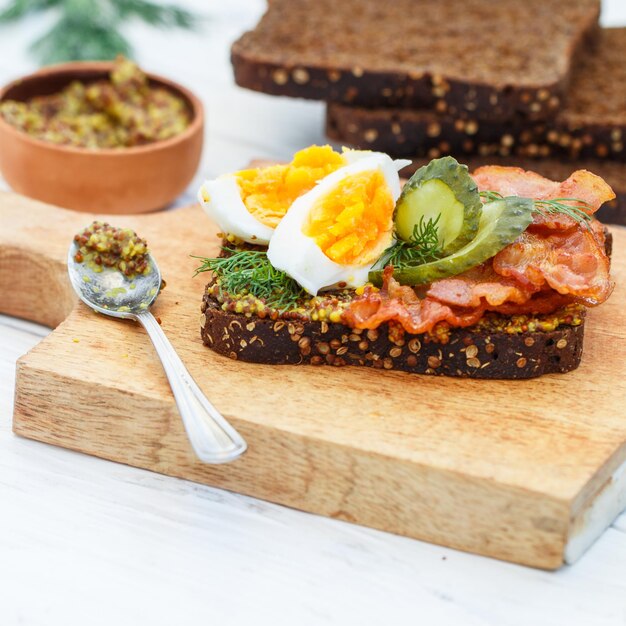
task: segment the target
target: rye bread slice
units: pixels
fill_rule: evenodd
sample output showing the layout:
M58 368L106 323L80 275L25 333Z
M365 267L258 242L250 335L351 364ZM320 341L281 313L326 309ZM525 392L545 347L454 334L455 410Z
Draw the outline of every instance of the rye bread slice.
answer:
M454 115L478 112L507 120L518 114L534 119L550 118L561 104L575 57L596 34L600 0L464 0L398 0L388 3L357 0L273 0L258 25L234 43L231 52L236 82L243 87L271 94L335 101L366 106L427 107Z
M553 120L533 122L519 118L506 122L490 118L480 119L478 115L467 119L446 115L439 115L431 110L409 110L386 108L365 108L336 103L328 103L325 129L330 138L347 144L402 156L408 155L434 158L450 152L460 155L513 155L533 157L596 158L626 161L626 35L626 28L601 29L595 48L579 60L573 73L566 104L560 109Z
M201 336L204 344L221 355L249 362L276 365L302 364L342 366L351 365L403 371L411 373L494 379L528 379L550 373L565 373L578 367L582 356L585 316L583 307L576 311L562 310L551 315L511 317L489 312L477 325L465 328L450 328L447 333L425 333L421 334L399 333L386 323L373 330L353 329L340 323L299 319L288 316L273 318L224 310L211 289L213 282L208 282L201 305ZM606 252L610 259L612 249L612 234L605 228ZM543 323L549 330L524 330L516 327L534 322L535 329Z
M514 333L501 329L507 317L489 313L491 323L465 328L450 329L449 340L445 345L428 334L413 335L406 333L401 339L384 324L375 330L352 329L340 323L262 318L224 310L215 297L209 292L210 282L205 291L201 306L202 314L200 332L204 344L221 355L248 362L277 365L300 364L343 366L352 365L416 373L491 379L527 379L550 373L565 373L578 367L582 356L584 329L584 311L580 313L581 324L561 323L555 330ZM571 165L556 161L529 162L474 158L466 162L471 170L490 164L515 165L536 171L554 180L563 180L571 174ZM605 221L626 225L626 164L602 163L607 181L621 179L625 189L621 203L618 207L603 206L597 213L619 211L619 221L614 218ZM416 160L401 172L407 176L429 160ZM605 227L606 254L611 257L613 240L610 231ZM260 167L272 163L264 160L250 162L249 167ZM578 165L593 172L597 170L596 164L589 162ZM539 163L545 166L542 172L535 166Z
M205 294L202 305L201 337L210 349L230 358L250 362L276 365L299 364L345 366L363 366L414 373L492 379L527 379L550 373L565 373L578 367L582 355L584 323L576 326L564 324L549 332L540 331L511 334L499 330L496 320L492 327L451 328L448 344L439 343L429 335L406 335L398 341L385 323L375 330L352 329L340 323L262 319L222 310L219 303L210 295Z

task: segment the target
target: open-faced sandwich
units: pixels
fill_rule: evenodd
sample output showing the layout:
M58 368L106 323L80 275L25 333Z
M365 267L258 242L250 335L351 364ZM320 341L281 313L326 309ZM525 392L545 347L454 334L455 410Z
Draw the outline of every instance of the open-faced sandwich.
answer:
M585 307L600 305L609 297L613 285L609 274L610 234L592 214L615 195L600 177L583 170L575 172L564 182L555 182L519 168L488 166L471 173L451 157L436 159L418 170L402 188L398 170L408 164L381 153L312 146L296 154L291 163L246 170L205 182L199 193L201 204L223 232L222 254L202 261L199 271L212 272L202 303L202 337L207 347L235 359L272 364L359 365L421 373L488 378L524 378L575 369L581 360Z

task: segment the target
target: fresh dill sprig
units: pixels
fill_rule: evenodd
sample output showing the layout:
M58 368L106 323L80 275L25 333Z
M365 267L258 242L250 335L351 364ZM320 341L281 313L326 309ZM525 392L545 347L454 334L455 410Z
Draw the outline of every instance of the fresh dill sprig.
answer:
M224 247L227 256L213 258L193 257L201 260L201 265L195 270L195 275L208 271L212 272L218 281L221 292L230 295L250 295L263 301L268 307L283 311L293 307L299 300L307 295L297 282L284 272L273 267L267 257L266 251L252 250L240 250Z
M440 214L435 218L429 218L427 222L421 216L419 223L414 225L413 232L408 242L396 239L383 253L375 267L382 268L388 265L392 265L396 268L421 265L438 259L441 252L438 236L438 224L442 214Z
M579 223L584 225L592 220L592 216L584 210L590 210L593 208L587 203L579 199L571 198L557 198L549 200L535 200L535 206L540 213L552 215L562 214L570 217Z
M544 215L556 215L561 214L571 218L581 225L586 226L592 219L591 214L587 212L593 208L586 202L582 200L574 198L556 198L547 200L541 199L540 200L534 199L535 212ZM480 196L487 202L498 200L503 198L502 194L492 191L481 191Z
M505 197L498 192L492 191L480 191L479 194L480 196L486 203L494 201L503 199Z

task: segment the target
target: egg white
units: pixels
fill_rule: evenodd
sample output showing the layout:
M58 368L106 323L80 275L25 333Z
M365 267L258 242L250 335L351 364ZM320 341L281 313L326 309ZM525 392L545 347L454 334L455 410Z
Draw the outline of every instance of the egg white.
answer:
M276 228L268 247L268 258L273 266L285 272L294 279L310 294L315 295L322 289L331 288L342 282L351 287L359 287L367 282L368 272L376 261L363 265L343 265L335 262L325 255L313 238L307 236L301 231L312 208L347 177L364 172L379 170L383 175L394 202L398 199L401 189L398 171L411 162L406 160L394 160L384 153L363 152L351 155L352 163L339 169L325 177L311 190L297 199ZM390 243L392 238L392 228L387 235Z
M249 212L241 197L241 192L235 176L229 173L211 181L205 181L198 193L198 199L205 212L219 227L223 233L232 234L249 243L263 245L268 244L275 230L261 222Z

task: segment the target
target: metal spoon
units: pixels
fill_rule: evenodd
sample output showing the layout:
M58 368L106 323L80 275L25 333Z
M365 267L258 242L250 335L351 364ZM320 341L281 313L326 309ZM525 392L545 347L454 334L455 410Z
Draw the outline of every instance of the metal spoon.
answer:
M74 259L78 245L73 241L68 254L68 271L73 288L81 300L96 312L116 318L131 319L140 322L147 332L163 365L190 442L198 458L205 463L217 464L232 461L244 453L247 447L246 442L209 401L192 378L149 309L158 296L161 283L161 273L152 255L148 255L150 269L148 273L128 278L119 270L107 268L99 273L87 263L79 263Z

